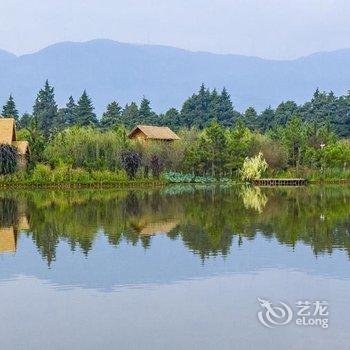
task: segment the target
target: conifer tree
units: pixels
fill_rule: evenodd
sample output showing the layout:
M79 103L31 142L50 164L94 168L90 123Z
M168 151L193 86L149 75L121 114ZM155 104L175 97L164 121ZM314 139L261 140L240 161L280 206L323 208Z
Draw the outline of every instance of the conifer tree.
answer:
M119 123L121 123L122 109L120 105L115 101L113 101L107 105L106 112L103 113L100 124L104 128L108 128L113 126Z
M58 110L57 105L55 101L54 89L49 83L46 79L45 85L39 92L36 98L35 103L33 107L33 116L36 120L37 126L39 131L42 132L45 138L49 138L57 130L58 126Z
M2 112L2 116L5 117L13 117L18 123L19 116L18 111L16 108L15 102L13 98L12 94L10 94L9 98L5 105L3 107Z
M71 126L77 124L77 106L72 96L70 96L67 103L65 108L63 109L64 117L64 121L67 126Z
M233 125L234 123L235 115L234 110L232 102L230 96L227 91L224 87L219 97L218 110L217 115L217 119L220 124L227 127Z
M250 107L245 111L244 116L244 122L247 127L251 130L255 130L258 126L258 115L256 111L253 107Z
M92 102L90 98L87 94L86 90L85 89L81 97L79 98L77 106L77 124L81 126L93 126L97 124L97 119L96 114L92 111L94 111L94 107Z
M150 106L150 101L144 97L143 98L141 102L139 112L140 122L143 124L157 124L157 120L156 115L152 110Z
M139 116L139 110L137 104L134 102L133 102L129 105L127 104L124 109L122 115L122 120L124 125L129 127L133 127L140 123Z

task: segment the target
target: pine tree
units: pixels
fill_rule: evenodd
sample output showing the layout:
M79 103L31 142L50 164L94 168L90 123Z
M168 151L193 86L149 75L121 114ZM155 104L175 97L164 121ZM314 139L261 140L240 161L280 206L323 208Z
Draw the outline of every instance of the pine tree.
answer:
M160 123L163 125L165 125L175 130L179 129L180 125L181 127L180 119L180 115L179 111L175 108L171 108L163 115L159 116Z
M104 128L108 128L113 126L119 123L121 123L122 109L116 101L113 101L107 105L107 108L105 113L103 113L100 124Z
M140 123L139 116L139 110L137 104L134 102L133 102L129 105L127 104L124 109L122 115L122 120L124 125L128 127L133 127L138 124Z
M19 127L22 128L29 128L32 123L33 119L33 116L28 113L24 113L20 119L19 122Z
M264 110L260 115L258 119L258 126L260 130L264 132L272 128L275 116L275 113L273 109L270 106Z
M33 116L36 120L37 126L39 131L42 132L45 138L49 138L55 131L58 127L58 110L57 105L54 98L54 88L50 86L48 80L46 80L44 88L40 90L36 98L35 103L33 107Z
M250 130L254 130L257 128L258 124L258 116L256 110L252 107L250 107L245 111L244 116L244 120L245 124Z
M14 118L18 123L19 116L18 111L16 108L15 102L11 93L7 102L3 107L2 112L2 116L5 117L10 117Z
M150 106L150 101L144 97L143 98L140 105L139 114L140 120L142 124L157 124L157 117L155 113L152 110Z
M77 106L77 124L81 126L93 126L97 124L98 123L96 115L93 111L94 111L94 107L92 102L87 93L85 89L81 97L79 98Z
M220 124L227 127L234 125L235 115L237 112L235 114L234 110L230 96L227 91L224 87L219 97L219 109L217 113L217 119Z
M77 125L77 106L72 96L70 96L66 105L64 109L63 107L64 121L67 126Z

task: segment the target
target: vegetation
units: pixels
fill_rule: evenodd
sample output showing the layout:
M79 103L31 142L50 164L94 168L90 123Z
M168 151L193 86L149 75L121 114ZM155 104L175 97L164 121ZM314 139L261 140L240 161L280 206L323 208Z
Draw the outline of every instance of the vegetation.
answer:
M350 94L338 97L331 93L316 91L312 99L301 106L292 101L283 102L274 109L270 107L260 112L251 107L242 113L236 112L226 89L219 92L207 89L203 84L198 91L186 100L180 110L173 108L159 115L152 110L150 101L144 96L139 106L134 101L122 108L117 101L110 102L99 120L95 114L92 100L84 90L77 103L71 95L65 107L59 109L55 100L54 89L47 80L44 87L40 90L34 103L32 115L26 113L20 119L12 95L3 108L3 116L14 116L18 121L18 138L28 140L30 144L31 156L27 177L30 178L38 165L43 164L54 172L56 168L65 167L72 172L78 169L89 173L96 171L117 173L124 171L132 179L167 178L161 175L167 173L182 174L184 180L198 177L219 179L224 178L237 179L248 170L246 158L260 159L260 164L266 163L268 167L261 167L257 173L242 178L249 180L262 174L275 177L304 177L317 181L329 178L338 179L349 179L350 149ZM171 143L153 142L147 145L130 141L127 137L128 132L137 124L168 125L178 133L182 140Z
M340 250L350 256L349 218L350 200L350 187L324 186L301 188L293 188L265 189L235 186L225 189L212 186L199 191L192 185L190 190L180 191L161 189L142 189L135 191L82 190L78 191L3 191L0 195L0 227L18 226L19 219L25 217L29 228L26 234L32 239L42 257L50 264L55 262L57 248L61 242L66 242L72 250L88 255L93 249L95 240L103 233L110 245L119 246L122 242L133 245L140 244L146 249L150 247L155 237L142 235L142 230L150 224L168 224L170 217L173 225L163 230L168 238L180 240L189 251L204 260L211 256L226 255L237 246L243 245L261 235L269 239L275 239L281 244L291 247L301 243L310 247L315 255L328 254ZM158 231L155 227L154 234Z
M0 144L0 175L6 175L11 174L15 172L17 168L18 152L16 148L10 145L4 144Z

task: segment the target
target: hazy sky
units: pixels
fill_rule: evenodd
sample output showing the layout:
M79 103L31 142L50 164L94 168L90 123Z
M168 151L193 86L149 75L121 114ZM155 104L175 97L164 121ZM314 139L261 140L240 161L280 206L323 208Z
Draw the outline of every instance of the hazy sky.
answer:
M83 41L99 38L106 38L126 42L162 44L194 50L202 50L223 53L234 53L272 58L293 58L320 51L350 47L350 0L0 0L0 48L19 54L35 51L56 42L65 41Z

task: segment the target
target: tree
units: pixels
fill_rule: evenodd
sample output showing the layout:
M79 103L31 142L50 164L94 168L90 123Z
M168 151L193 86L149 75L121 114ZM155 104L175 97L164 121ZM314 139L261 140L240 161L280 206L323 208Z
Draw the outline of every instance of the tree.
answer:
M277 138L279 138L287 149L289 161L289 164L298 168L301 163L306 144L306 129L302 122L300 118L294 116L287 124L284 128L279 127L277 134Z
M161 125L165 125L175 130L179 129L179 128L181 125L180 115L179 111L175 108L170 108L166 113L159 116L159 120Z
M16 148L10 145L6 144L0 144L0 175L5 175L10 174L15 172L17 168L17 164L18 158L19 157L18 152Z
M2 114L3 117L13 117L18 123L19 116L18 112L16 108L15 102L11 93L7 102L3 107Z
M210 170L212 176L219 176L223 172L226 158L227 154L227 141L224 129L220 126L216 120L213 120L210 124L204 131L200 139L199 144L198 152L207 170L211 169Z
M238 113L234 111L230 96L227 91L224 87L220 95L219 96L218 109L216 113L216 117L219 123L224 126L228 127L233 125L234 124L234 120Z
M116 101L110 102L107 106L106 112L103 113L100 124L102 128L109 128L120 123L122 114L122 109Z
M70 96L66 105L65 108L62 109L63 117L65 125L69 127L69 126L76 125L77 123L77 106L72 96Z
M30 161L29 165L34 166L35 164L44 160L43 156L46 144L44 135L42 133L38 128L37 124L37 120L29 115L24 114L21 120L21 125L23 121L23 127L19 132L17 136L23 140L27 140L30 146ZM23 118L27 118L24 124Z
M33 116L28 113L24 113L20 119L19 123L19 127L22 128L28 128L32 122L33 118Z
M258 116L256 110L252 107L250 107L245 111L244 116L244 121L247 126L250 130L254 130L257 128L258 124Z
M274 120L273 125L274 123L274 126L282 125L283 126L287 124L294 116L298 116L300 115L299 111L298 106L294 101L288 101L280 103L275 112Z
M54 98L54 88L50 86L48 80L46 80L44 88L40 90L36 98L35 103L33 107L33 117L36 119L37 127L43 134L46 139L53 135L58 128L58 110L57 105Z
M264 110L260 115L258 118L258 126L261 131L265 132L273 127L274 125L273 126L275 116L275 112L270 106Z
M150 106L150 101L144 97L143 98L140 105L139 113L139 117L142 124L157 124L157 116L152 110Z
M140 154L132 150L125 150L121 155L121 163L128 176L130 179L134 179L136 175L138 169L141 163L141 158Z
M139 110L137 104L134 102L133 102L129 105L127 104L124 109L122 115L122 120L124 125L129 127L133 127L138 124L139 124Z
M94 107L92 102L90 98L87 94L86 90L85 89L83 93L81 96L78 101L77 108L77 124L81 126L94 126L98 123L96 115L93 111L94 111Z
M204 128L209 122L212 117L210 109L211 105L211 94L209 90L202 84L198 93L199 94L194 94L184 102L181 112L181 119L183 124L188 127L195 126L200 128Z

